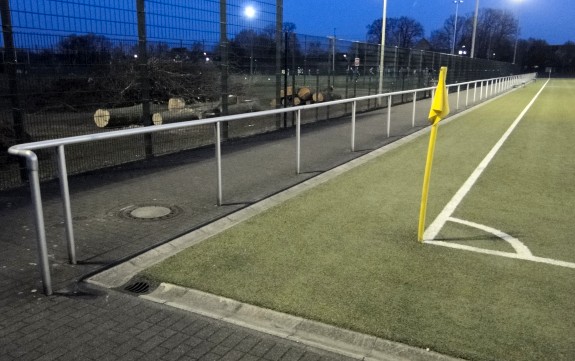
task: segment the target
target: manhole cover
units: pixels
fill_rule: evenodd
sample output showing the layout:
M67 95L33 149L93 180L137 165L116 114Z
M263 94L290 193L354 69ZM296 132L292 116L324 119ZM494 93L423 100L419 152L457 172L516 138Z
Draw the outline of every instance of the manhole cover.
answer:
M118 214L123 218L135 220L149 221L164 220L176 217L178 215L181 213L181 209L175 206L163 205L154 205L134 205L123 208Z
M133 209L130 213L130 215L135 218L151 219L156 218L163 218L173 212L170 208L162 206L144 206Z

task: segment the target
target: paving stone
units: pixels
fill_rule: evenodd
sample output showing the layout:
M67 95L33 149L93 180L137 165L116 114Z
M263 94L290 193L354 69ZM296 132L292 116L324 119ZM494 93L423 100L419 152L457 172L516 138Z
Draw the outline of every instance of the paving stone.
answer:
M259 357L263 357L266 354L272 349L276 346L276 343L268 339L263 339L265 340L261 340L248 352L251 354ZM286 350L283 350L282 355L284 354ZM278 352L280 351L275 351Z
M268 352L265 353L264 358L267 360L273 361L277 361L281 359L284 354L286 354L289 349L289 347L284 345L279 344L275 344Z
M305 352L304 350L297 348L290 347L288 350L281 358L282 361L296 361L300 360L303 356Z
M222 356L221 361L236 361L241 359L245 354L236 350L230 350L229 352Z
M245 338L246 338L246 335L240 332L236 331L235 332L231 334L224 340L219 344L225 347L233 348Z
M220 344L219 344L214 347L211 352L219 355L222 356L228 353L231 349L228 347L223 346Z
M257 361L262 360L258 357L250 354L246 354L239 360L242 361Z
M261 340L256 337L251 334L250 334L247 336L239 342L235 348L240 351L247 353L248 352Z

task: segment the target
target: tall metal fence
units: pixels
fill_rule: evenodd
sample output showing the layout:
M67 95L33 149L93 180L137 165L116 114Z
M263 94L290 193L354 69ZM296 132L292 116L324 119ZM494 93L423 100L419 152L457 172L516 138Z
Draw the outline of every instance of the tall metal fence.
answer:
M378 93L380 45L342 40L333 37L301 35L282 28L281 6L269 0L254 1L255 14L251 17L245 15L244 2L239 0L200 0L189 2L174 0L134 0L121 2L112 0L0 0L0 11L3 31L0 76L0 190L15 187L26 182L25 166L7 152L7 147L20 143L110 131L118 128L147 126L333 100ZM423 50L386 47L384 53L383 92L406 90L432 85L440 66L448 66L448 84L515 74L518 70L513 64L441 54ZM68 173L73 174L213 144L213 130L207 126L73 146L68 151L79 155L68 167ZM223 139L244 137L293 125L293 120L285 114L224 124ZM307 115L303 122L313 122L343 116L351 111L347 105L333 105ZM51 154L39 153L40 161L45 163L42 179L52 179L56 173L56 167L51 165ZM359 111L365 111L386 105L367 101Z

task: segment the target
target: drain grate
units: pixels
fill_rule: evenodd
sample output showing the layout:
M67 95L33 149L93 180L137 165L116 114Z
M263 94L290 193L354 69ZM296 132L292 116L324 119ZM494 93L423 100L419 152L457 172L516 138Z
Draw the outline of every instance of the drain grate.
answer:
M137 281L137 282L130 284L124 288L125 290L133 293L140 294L148 292L150 289L150 284L147 282L141 281Z

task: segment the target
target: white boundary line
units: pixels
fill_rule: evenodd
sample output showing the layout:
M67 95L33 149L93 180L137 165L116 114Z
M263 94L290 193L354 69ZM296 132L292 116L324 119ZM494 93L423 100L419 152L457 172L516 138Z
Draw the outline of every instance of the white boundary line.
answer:
M471 227L479 229L488 233L490 233L502 239L511 245L515 251L518 256L529 258L534 256L529 249L520 241L516 238L504 232L488 226L481 224L452 217L449 217L449 221L465 225Z
M522 242L502 231L480 224L452 217L452 214L489 164L504 143L534 103L546 86L549 80L547 81L511 125L482 161L448 203L424 233L424 242L428 244L443 246L452 248L505 257L509 258L526 260L543 263L575 269L575 263L540 257L534 256L529 249ZM447 221L455 222L468 226L476 228L495 235L509 243L516 252L505 252L480 248L461 244L435 240L435 238Z
M425 231L423 236L424 242L433 241L441 229L469 191L486 168L504 143L519 123L541 93L549 81L548 79L547 81L511 125L490 151L480 163L461 187L447 204L437 217Z
M517 239L499 230L477 223L451 217L449 217L448 221L458 223L485 231L503 239L511 245L515 251L515 253L487 249L455 243L442 241L426 241L427 244L442 246L457 249L498 256L516 259L526 260L540 263L544 263L552 265L575 269L575 263L540 257L534 256L528 248L521 242Z

